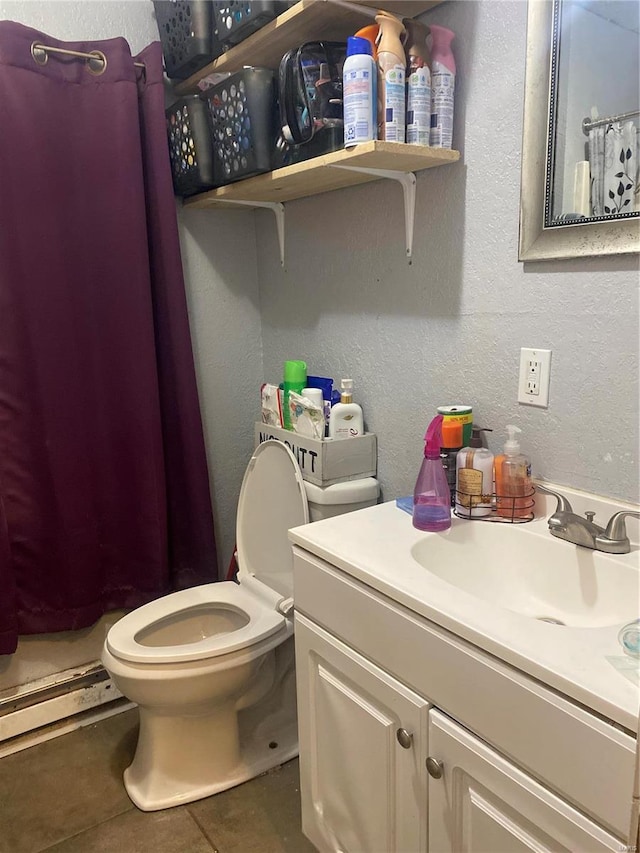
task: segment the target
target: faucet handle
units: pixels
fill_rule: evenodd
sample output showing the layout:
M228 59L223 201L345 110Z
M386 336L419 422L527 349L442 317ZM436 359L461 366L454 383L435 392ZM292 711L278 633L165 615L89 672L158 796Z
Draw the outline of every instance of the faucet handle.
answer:
M536 490L550 495L556 498L557 502L556 513L560 512L573 513L573 510L568 499L561 494L550 489L538 482L536 485Z
M610 519L608 523L604 534L607 539L617 541L628 541L625 520L626 516L631 516L640 518L640 512L636 511L621 511L614 514Z

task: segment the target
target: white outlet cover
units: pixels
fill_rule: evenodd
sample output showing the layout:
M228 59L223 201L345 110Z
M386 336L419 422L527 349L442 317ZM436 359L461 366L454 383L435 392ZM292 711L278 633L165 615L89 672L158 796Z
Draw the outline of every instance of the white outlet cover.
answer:
M518 402L526 405L547 408L549 404L549 392L551 359L552 351L547 349L521 348L518 390ZM527 391L528 381L533 372L537 374L538 384L538 394ZM537 366L534 371L531 366L531 362Z

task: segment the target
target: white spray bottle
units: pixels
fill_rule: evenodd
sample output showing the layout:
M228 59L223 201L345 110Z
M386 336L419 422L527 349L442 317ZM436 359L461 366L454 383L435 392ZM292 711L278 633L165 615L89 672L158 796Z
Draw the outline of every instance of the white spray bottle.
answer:
M407 98L406 143L428 146L430 141L431 107L431 80L430 61L426 45L428 30L427 26L419 21L410 18L404 20L404 25L407 32L407 40L405 46L405 51L408 59L406 84Z
M406 102L405 83L406 57L401 39L406 32L401 20L394 15L381 11L374 17L380 28L377 42L378 88L378 139L393 142L405 143L405 112Z

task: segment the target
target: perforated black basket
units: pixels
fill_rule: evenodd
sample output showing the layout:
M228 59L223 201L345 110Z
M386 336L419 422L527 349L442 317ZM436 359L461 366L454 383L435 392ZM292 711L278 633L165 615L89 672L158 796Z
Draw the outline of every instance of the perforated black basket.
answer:
M240 179L272 170L275 153L275 144L278 133L276 91L274 72L266 68L246 67L205 91L202 96L208 104L213 146L214 170L217 185L227 184Z
M222 54L224 47L217 34L214 11L214 3L209 0L153 0L164 59L167 76L174 79L185 79Z
M215 17L219 38L225 43L231 45L236 44L243 40L287 9L294 2L286 2L282 0L221 0L215 3Z
M176 102L166 111L168 139L174 189L176 195L184 197L213 188L215 184L215 175L212 140L207 105L198 95L184 97Z

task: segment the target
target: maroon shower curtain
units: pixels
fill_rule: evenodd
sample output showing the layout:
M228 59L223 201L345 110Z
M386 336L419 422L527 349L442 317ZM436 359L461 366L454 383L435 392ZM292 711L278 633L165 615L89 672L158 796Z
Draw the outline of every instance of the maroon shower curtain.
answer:
M0 22L0 442L0 655L15 652L18 635L86 627L110 609L134 607L171 590L210 581L218 577L207 469L193 365L165 127L161 48L156 42L133 59L124 38L88 43L64 43L15 22ZM84 59L52 55L40 66L30 53L33 42L87 52L100 49L108 60L103 74L93 74Z

